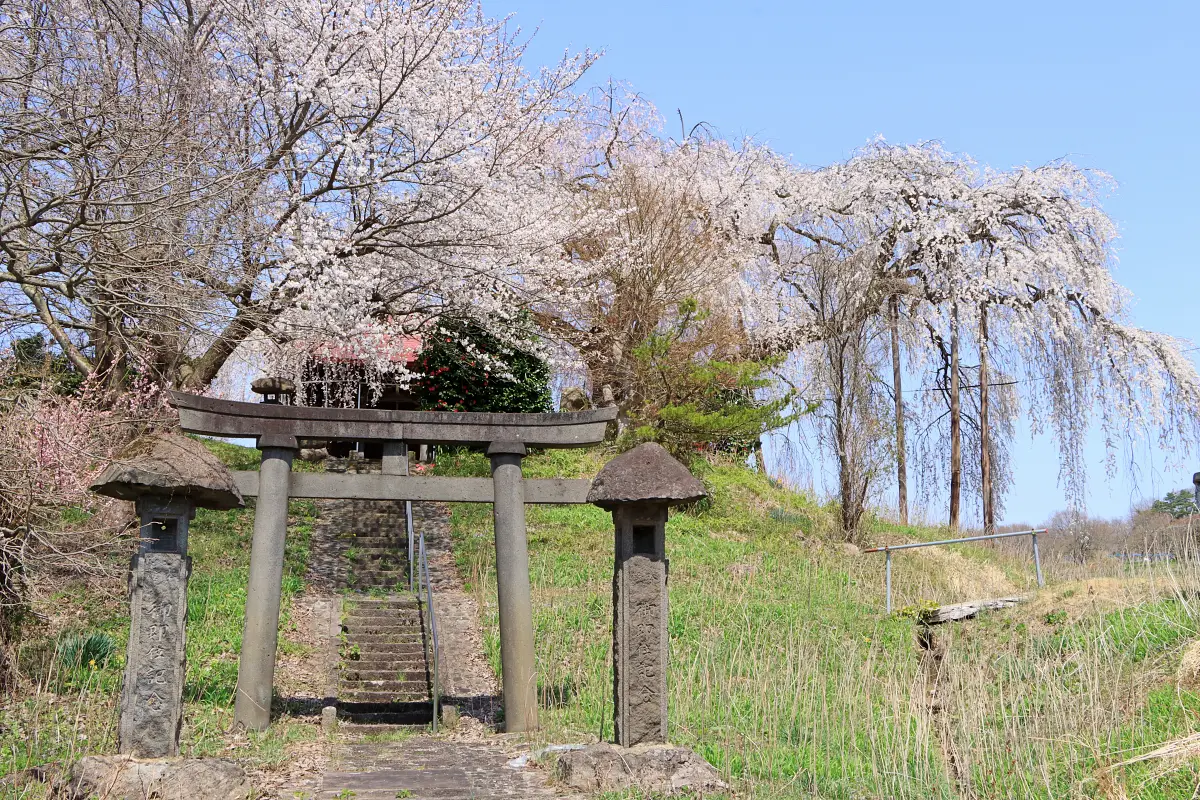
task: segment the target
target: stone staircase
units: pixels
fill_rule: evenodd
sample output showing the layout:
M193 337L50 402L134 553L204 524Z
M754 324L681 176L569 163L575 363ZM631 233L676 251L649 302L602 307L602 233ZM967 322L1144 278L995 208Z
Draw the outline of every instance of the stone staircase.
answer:
M378 597L347 597L344 601L343 637L338 692L339 713L353 722L384 724L423 724L430 721L432 677L427 659L427 636L423 605L411 595L405 593Z
M326 563L330 564L331 584L343 592L337 687L338 716L353 726L424 725L432 719L432 667L427 656L432 648L425 604L408 590L408 547L404 502L340 500L320 502ZM419 511L414 509L414 524L419 525Z
M395 501L347 500L331 502L342 504L333 512L342 518L344 528L340 537L344 546L345 570L341 588L352 591L376 594L382 592L409 593L407 539L404 503Z

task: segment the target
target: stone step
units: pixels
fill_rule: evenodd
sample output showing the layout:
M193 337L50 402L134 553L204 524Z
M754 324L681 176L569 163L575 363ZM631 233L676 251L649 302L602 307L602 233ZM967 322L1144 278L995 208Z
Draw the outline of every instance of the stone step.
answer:
M381 644L406 644L419 643L423 641L419 628L414 626L409 631L398 631L383 633L359 633L351 631L347 633L347 641L351 644L357 644L361 647L366 645Z
M424 658L427 651L426 643L417 638L408 641L390 642L377 642L361 643L350 641L347 647L343 649L342 654L346 656L350 655L350 650L356 650L360 658L386 658L391 660Z
M430 691L427 685L423 685L404 691L379 691L363 689L356 689L352 691L344 691L339 689L338 702L353 705L387 706L428 700L430 696Z
M357 645L360 652L368 650L381 652L388 651L393 647L412 646L422 649L426 643L426 639L422 634L421 629L416 627L405 627L390 631L349 631L345 633L344 641L351 646Z
M394 664L398 667L425 663L426 655L426 649L419 647L413 647L401 650L391 649L359 649L357 658L346 657L342 659L341 666L345 669L390 669Z
M407 573L407 559L393 551L376 553L372 552L360 553L349 559L351 565L357 569L369 567L385 566L393 570L399 570Z
M379 588L396 589L398 586L401 590L407 588L408 582L407 571L399 568L385 568L375 565L360 565L356 567L352 564L347 570L347 578L362 582L367 580L376 581ZM375 586L364 587L370 589Z
M507 770L504 759L484 759L469 753L444 756L440 759L411 765L378 765L371 763L359 764L361 771L343 771L326 773L318 797L323 799L352 796L357 800L393 800L397 795L425 800L500 800L550 798L560 796L553 788L543 785L538 776ZM471 759L472 767L457 763L464 759Z
M352 639L348 641L347 647L343 649L343 655L348 655L351 649L355 651L361 656L373 656L387 657L393 659L409 659L424 658L428 650L426 643L418 636L407 640L384 642L357 642Z
M355 682L372 684L389 681L427 681L426 668L423 662L419 664L412 664L396 668L368 669L343 669L340 676L340 681L344 684Z
M367 595L347 597L343 605L344 610L349 613L360 612L376 612L381 611L394 612L405 609L417 609L421 604L416 597L407 592L392 594L384 598L374 598Z
M349 570L345 576L345 581L348 588L363 590L379 589L390 590L399 590L407 587L408 583L407 575L401 572L393 573L382 573L374 571L365 573Z
M411 620L420 621L423 615L417 606L396 606L389 608L358 608L351 610L343 616L343 624L348 624L353 622L364 623L371 623L401 620Z
M343 632L353 635L359 634L421 633L422 627L420 619L402 619L392 618L368 621L350 620L343 624Z
M360 656L386 656L390 658L406 658L423 657L428 650L426 642L419 636L405 638L401 637L389 640L380 640L362 641L350 636L342 649L342 656L349 656L352 651L356 651Z
M386 656L382 654L369 654L363 659L341 661L340 669L345 672L356 671L378 672L387 670L394 674L401 671L408 672L427 672L428 665L423 656L418 654L413 654L402 657Z
M427 651L425 644L419 640L363 643L351 640L341 653L347 660L358 661L364 658L382 658L393 660L424 658ZM351 658L356 651L358 658Z
M342 627L348 627L371 625L421 625L421 616L415 609L411 608L397 612L354 612L342 620Z
M344 611L350 615L362 615L412 613L417 613L424 604L417 601L412 593L408 593L406 582L402 594L410 599L403 602L399 601L386 604L374 605L366 605L361 599L347 600L344 604ZM355 597L367 597L367 593L356 593Z
M403 572L407 578L408 569L406 560L393 553L384 553L380 554L361 554L349 559L349 568L355 571Z
M387 641L398 639L409 641L423 641L423 627L418 624L394 624L376 625L347 626L342 630L347 639L361 643L372 641L372 637L388 637Z
M371 605L351 604L347 603L344 609L346 618L357 617L361 618L384 617L403 617L420 618L423 605L415 602L407 603L397 603L389 605Z
M424 628L421 618L415 614L379 616L373 619L348 619L342 623L342 632L349 634L357 633L361 634L392 633L402 632L420 634Z
M425 628L418 617L408 618L392 616L384 618L366 621L360 620L349 620L342 624L342 633L349 635L357 634L362 635L393 634L401 633L420 636Z
M432 704L428 702L409 704L409 708L395 711L359 710L352 708L339 708L339 718L343 719L342 728L361 726L368 726L375 732L391 730L398 726L424 726L432 720Z
M423 675L413 680L397 680L393 679L372 681L342 679L339 683L339 697L349 699L351 696L364 693L385 695L389 697L428 694L429 684Z
M343 658L342 667L346 669L391 669L394 665L398 668L416 664L424 664L426 656L424 650L420 648L416 648L406 651L372 650L368 651L360 650L357 658Z
M415 607L403 607L393 610L355 610L343 618L343 626L370 624L390 623L399 621L420 623L422 615Z
M389 668L393 664L423 663L426 657L426 649L420 646L390 649L367 649L359 648L357 658L347 657L343 659L343 665L347 668L355 667L360 668L365 668L369 665L379 664L383 666L372 666L372 668Z
M364 736L394 733L401 729L410 728L422 730L426 728L432 712L426 712L423 720L415 722L396 723L362 722L351 721L349 717L357 717L365 715L348 715L346 719L340 720L338 728L339 732L351 736ZM396 796L394 792L391 798L387 800L391 800Z

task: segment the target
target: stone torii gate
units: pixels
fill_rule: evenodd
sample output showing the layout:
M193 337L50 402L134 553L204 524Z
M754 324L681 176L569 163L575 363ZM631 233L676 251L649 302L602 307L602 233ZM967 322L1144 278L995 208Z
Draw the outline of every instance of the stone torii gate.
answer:
M260 471L233 473L242 495L257 496L247 594L246 614L235 707L235 721L258 731L269 724L278 631L288 504L290 498L487 502L493 503L505 721L507 731L529 731L537 728L537 711L530 581L524 504L529 503L558 504L588 503L590 479L523 479L521 464L529 446L555 449L600 444L617 408L543 414L337 409L229 401L171 392L171 404L179 410L181 429L187 433L255 439L262 456ZM382 475L292 473L292 463L302 440L382 441L383 445ZM491 463L492 478L408 477L408 443L485 447Z

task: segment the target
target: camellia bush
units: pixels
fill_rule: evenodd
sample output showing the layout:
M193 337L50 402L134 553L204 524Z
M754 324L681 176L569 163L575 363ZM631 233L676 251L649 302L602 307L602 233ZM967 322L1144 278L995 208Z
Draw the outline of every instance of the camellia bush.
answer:
M411 369L421 376L411 385L410 391L424 410L503 412L546 412L551 410L550 368L547 362L536 354L507 344L471 321L443 319L434 334L426 338L424 346Z

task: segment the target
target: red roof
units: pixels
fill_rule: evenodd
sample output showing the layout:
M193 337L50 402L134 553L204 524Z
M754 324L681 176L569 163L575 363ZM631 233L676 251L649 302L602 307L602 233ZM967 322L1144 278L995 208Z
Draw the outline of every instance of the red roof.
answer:
M297 343L317 359L333 361L362 361L364 354L368 352L394 363L410 363L416 359L423 346L423 338L415 335L381 333L361 335L351 342L343 342L328 340L315 340Z

